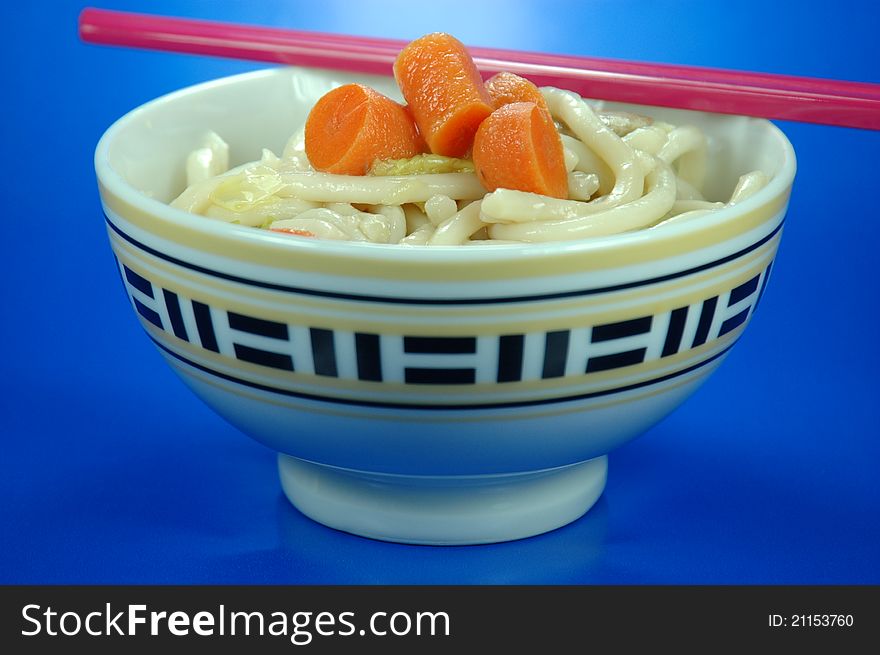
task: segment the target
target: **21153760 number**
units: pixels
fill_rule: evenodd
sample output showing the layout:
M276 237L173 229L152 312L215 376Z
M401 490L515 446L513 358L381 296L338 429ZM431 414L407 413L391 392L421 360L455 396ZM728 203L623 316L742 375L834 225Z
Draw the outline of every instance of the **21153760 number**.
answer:
M791 614L786 616L779 614L768 614L768 626L771 627L813 628L818 627L840 627L838 628L851 627L854 625L854 617L850 614Z

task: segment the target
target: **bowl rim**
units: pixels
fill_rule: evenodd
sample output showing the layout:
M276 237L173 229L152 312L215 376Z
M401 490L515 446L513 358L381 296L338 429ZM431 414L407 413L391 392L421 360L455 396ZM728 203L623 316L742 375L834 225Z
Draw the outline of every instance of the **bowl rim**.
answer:
M779 127L767 119L746 117L763 125L777 141L783 155L781 167L765 187L744 201L712 212L708 220L675 222L657 229L644 229L610 235L563 241L514 244L427 246L416 246L313 239L293 239L288 236L250 227L209 220L192 221L192 214L150 197L131 185L110 164L109 152L118 134L142 115L171 102L221 87L239 84L260 78L291 75L300 70L357 79L385 76L358 75L298 66L278 66L225 76L180 88L138 105L115 120L100 137L94 152L94 165L99 186L134 208L171 227L182 227L214 239L289 249L291 253L304 252L329 257L354 257L361 261L430 262L440 264L462 261L503 262L565 254L585 254L643 246L654 241L666 243L727 225L780 197L786 198L793 184L797 166L793 145Z

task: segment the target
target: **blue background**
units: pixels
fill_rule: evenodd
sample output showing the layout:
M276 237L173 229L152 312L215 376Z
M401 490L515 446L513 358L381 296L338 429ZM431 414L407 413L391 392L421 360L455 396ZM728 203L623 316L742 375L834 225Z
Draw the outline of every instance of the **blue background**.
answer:
M264 66L243 62L84 45L76 37L79 2L2 3L2 188L0 364L0 583L260 583L789 584L880 583L880 461L878 252L880 239L877 193L880 132L779 122L798 153L799 169L780 251L760 310L727 361L689 401L650 432L611 454L608 487L598 504L579 521L544 536L490 546L426 547L382 543L337 532L304 519L281 495L273 453L226 424L185 388L144 335L121 291L102 220L92 165L94 145L113 120L148 99L186 85ZM124 2L107 0L101 7L406 39L446 30L468 44L880 82L879 11L868 4L802 3L730 2L455 2Z

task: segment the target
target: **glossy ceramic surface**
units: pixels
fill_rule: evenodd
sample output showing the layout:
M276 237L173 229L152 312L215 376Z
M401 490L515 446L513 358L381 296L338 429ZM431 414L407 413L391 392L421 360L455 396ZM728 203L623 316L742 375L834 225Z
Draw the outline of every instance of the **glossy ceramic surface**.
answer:
M96 167L108 232L128 299L148 334L172 367L198 396L242 431L279 452L282 484L290 500L306 514L333 527L382 539L422 543L476 543L519 538L561 526L587 511L604 487L606 454L650 428L687 398L726 357L753 315L769 280L795 170L794 152L785 136L769 122L755 119L633 107L673 122L698 124L711 137L710 194L725 195L741 173L759 167L774 176L769 186L750 199L701 221L579 242L515 246L416 248L303 240L189 216L164 204L182 190L184 156L210 128L229 141L234 164L256 159L262 146L279 151L319 95L348 77L300 69L276 69L219 80L158 99L124 116L103 136L96 153ZM390 79L356 78L394 95Z

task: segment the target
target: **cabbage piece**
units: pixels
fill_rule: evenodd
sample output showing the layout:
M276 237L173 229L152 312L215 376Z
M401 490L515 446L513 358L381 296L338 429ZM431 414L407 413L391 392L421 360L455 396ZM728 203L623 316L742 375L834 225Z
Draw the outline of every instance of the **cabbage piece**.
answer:
M441 173L456 173L460 172L471 173L475 171L474 163L469 160L450 157L428 153L423 153L407 159L385 160L375 160L367 174L375 176L396 176Z
M284 185L277 172L272 167L257 165L225 180L216 186L210 194L210 200L215 204L226 209L240 213L250 210L259 203L269 201Z

